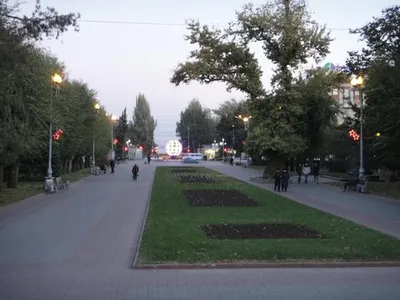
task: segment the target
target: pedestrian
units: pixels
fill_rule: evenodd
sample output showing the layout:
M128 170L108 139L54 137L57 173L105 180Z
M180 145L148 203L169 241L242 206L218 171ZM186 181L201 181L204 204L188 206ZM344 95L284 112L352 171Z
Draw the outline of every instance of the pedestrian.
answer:
M319 165L316 161L313 166L313 173L314 179L314 183L317 183L318 185L319 181L319 172L320 170Z
M303 166L302 173L304 174L304 178L306 185L308 182L308 177L311 171L311 170L307 163L305 163L304 168Z
M302 171L302 165L300 164L296 167L296 171L298 178L298 183L301 183Z
M284 169L281 175L281 181L282 187L282 191L287 192L287 190L289 183L290 175L288 171L286 170L288 169Z
M106 174L106 170L107 170L106 166L103 162L100 167L101 171L103 171L103 174Z
M114 171L115 167L115 163L114 160L112 160L110 161L111 173L115 173L115 169Z
M280 171L280 169L277 169L275 174L274 177L275 182L274 183L274 191L276 191L280 192L281 184L282 175Z
M231 156L230 161L230 165L233 166L234 159L233 156Z

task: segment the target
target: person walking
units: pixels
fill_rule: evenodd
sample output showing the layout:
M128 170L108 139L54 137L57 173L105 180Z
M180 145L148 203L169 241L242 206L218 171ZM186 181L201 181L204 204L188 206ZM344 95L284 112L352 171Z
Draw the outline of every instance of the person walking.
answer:
M314 183L317 183L318 185L319 181L319 172L320 170L319 165L316 161L313 166L313 173L314 179Z
M274 177L275 182L274 183L274 191L276 191L280 192L281 187L281 183L282 175L280 169L277 169L275 174Z
M302 171L302 166L301 164L298 164L297 168L296 166L296 172L298 177L297 180L298 178L297 182L300 183L301 183Z
M290 175L288 171L286 170L288 169L284 169L281 176L282 191L287 192L287 190L289 183Z
M115 161L113 160L110 161L111 173L115 173Z
M302 173L304 174L304 178L306 185L308 182L308 177L311 171L311 170L307 163L306 163L303 168L302 171Z

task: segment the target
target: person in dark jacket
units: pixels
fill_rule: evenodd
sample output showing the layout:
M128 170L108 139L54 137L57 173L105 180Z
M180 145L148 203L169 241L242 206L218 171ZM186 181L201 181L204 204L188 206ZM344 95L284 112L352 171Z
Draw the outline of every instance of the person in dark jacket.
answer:
M110 161L111 173L115 173L115 169L114 171L115 167L115 161L113 160Z
M135 165L133 166L132 171L133 179L137 179L139 171L139 168L137 164L133 164Z
M284 169L281 176L282 191L287 192L287 190L289 183L290 176L289 172L285 169Z
M313 170L314 182L318 184L319 182L319 170L320 172L319 164L317 163L315 163L313 167Z
M298 176L298 183L301 183L302 171L302 166L300 163L296 168L296 172Z
M274 191L276 191L280 192L281 184L282 175L280 169L278 169L277 168L276 173L274 176L274 181L275 179L274 186Z

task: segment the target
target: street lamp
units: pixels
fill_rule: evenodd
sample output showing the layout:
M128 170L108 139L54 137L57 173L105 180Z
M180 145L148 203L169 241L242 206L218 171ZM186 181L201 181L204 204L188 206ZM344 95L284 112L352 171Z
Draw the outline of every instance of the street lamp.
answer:
M225 145L228 143L226 143L224 138L223 137L221 143L220 141L220 145L222 148L222 156L225 161Z
M114 160L114 123L117 119L118 121L118 117L114 115L112 115L110 116L111 124L111 157L110 155L111 159L109 160Z
M52 121L53 99L51 96L50 101L49 123L49 147L48 160L48 164L46 185L46 190L51 192L55 191L53 185L49 186L48 185L49 181L53 180L52 159L52 144L53 138ZM55 85L56 90L55 93L55 100L57 100L58 99L60 86L63 80L61 76L57 73L56 73L52 75L51 80Z
M360 158L359 175L359 179L362 180L364 179L364 166L363 139L363 102L364 102L362 90L364 79L360 76L356 77L355 77L351 80L351 84L354 88L354 94L356 89L359 91L360 103Z
M247 130L247 138L249 137L250 133L250 125L249 127L250 119L253 117L251 116L245 116L239 115L234 117L240 119L244 122L245 126L245 130ZM249 154L247 151L247 167L251 166L250 165L250 161Z
M93 175L97 175L96 163L95 158L95 132L93 129L93 147L92 152L93 150L92 157L92 173ZM97 117L98 112L100 108L100 104L98 103L97 102L94 106L95 111Z

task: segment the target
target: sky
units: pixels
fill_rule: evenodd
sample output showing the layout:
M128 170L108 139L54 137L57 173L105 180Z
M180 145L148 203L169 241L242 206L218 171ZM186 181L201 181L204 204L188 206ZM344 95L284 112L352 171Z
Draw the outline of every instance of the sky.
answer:
M69 31L57 40L45 40L41 45L49 50L65 63L70 78L81 80L87 83L89 87L97 91L97 98L110 114L120 115L125 106L130 120L138 93L143 93L150 103L152 114L159 122L155 134L155 141L162 150L167 142L175 137L175 128L181 112L193 98L199 99L204 107L215 109L221 103L232 98L240 99L244 96L238 91L227 92L224 84L201 85L197 83L177 87L169 82L173 72L179 62L184 62L193 46L183 39L187 31L184 25L186 19L198 19L202 24L215 25L222 28L235 19L235 12L250 1L238 0L206 0L198 1L168 0L149 0L145 1L133 0L42 0L42 6L53 6L60 13L80 12L81 16L80 32ZM345 64L347 51L360 49L363 45L358 40L358 36L349 34L348 29L360 27L371 21L373 16L380 16L383 8L397 4L399 0L307 0L307 4L314 20L321 24L325 24L331 31L331 36L335 39L331 44L330 53L324 61L336 64ZM264 57L260 45L253 45L253 49L264 72L263 78L264 84L268 88L272 73L273 65ZM35 0L25 0L21 13L29 14L33 9ZM171 25L127 24L131 22L152 23L167 23ZM124 24L87 21L110 21L129 22ZM262 4L266 1L251 1L255 4Z

